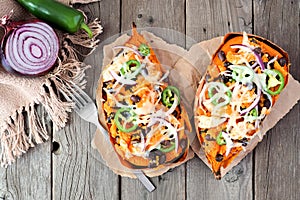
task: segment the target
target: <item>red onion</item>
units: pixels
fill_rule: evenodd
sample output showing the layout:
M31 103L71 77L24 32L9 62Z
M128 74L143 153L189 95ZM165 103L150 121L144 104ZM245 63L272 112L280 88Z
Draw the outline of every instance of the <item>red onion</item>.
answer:
M248 46L240 44L234 44L236 45L231 45L231 48L237 48L242 49L249 52L249 51L253 53L256 59L256 60L260 66L262 70L265 70L265 67L261 57L254 49L255 48L252 48Z
M112 48L115 49L126 49L131 51L137 55L142 57L141 53L137 50L136 50L133 48L126 46L116 46Z
M44 74L52 68L57 60L59 48L59 41L57 36L53 29L47 24L43 22L36 20L25 22L9 22L3 25L5 29L5 35L2 41L1 46L1 61L3 66L7 71L14 72L18 73L18 74L34 76Z
M253 69L255 69L258 63L257 64L257 60L253 65L249 66Z
M154 117L153 119L152 117L153 123L154 125L157 121L158 122L162 125L167 127L169 131L170 131L169 136L172 135L174 136L175 142L175 149L177 153L178 150L179 142L177 130L173 125L164 119L158 117Z
M109 71L112 76L116 81L125 85L136 85L136 81L134 81L130 79L125 79L125 78L120 76L115 72L113 70L109 70Z
M258 105L261 95L262 89L260 83L257 81L255 81L257 88L257 95L255 99L249 107L241 111L240 114L243 115L251 111L254 107Z

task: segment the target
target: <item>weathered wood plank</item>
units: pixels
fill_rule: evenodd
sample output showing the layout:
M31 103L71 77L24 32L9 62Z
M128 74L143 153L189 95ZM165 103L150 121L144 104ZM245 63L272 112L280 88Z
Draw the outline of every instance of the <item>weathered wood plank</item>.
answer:
M200 41L209 39L215 37L224 35L228 32L237 31L245 31L252 34L252 2L247 0L240 0L220 1L212 0L214 1L204 0L187 0L186 3L186 34L191 37ZM192 44L187 44L188 47Z
M100 156L96 150L92 149L91 142L95 132L96 127L95 126L84 121L74 113L71 116L68 126L63 130L54 134L54 140L60 144L60 150L53 157L53 195L54 199L119 199L119 177L116 175L101 162ZM95 3L81 7L87 14L89 18L93 18L97 17L103 21L102 26L103 24L105 33L99 36L102 41L119 32L120 5L118 0L112 1L102 1L99 3ZM95 97L95 91L100 73L100 68L102 61L102 49L96 49L98 50L85 60L85 62L93 67L86 72L88 82L86 91L90 96Z
M300 146L299 127L300 116L299 112L300 108L299 104L294 107L292 111L279 122L274 128L269 131L267 136L262 143L258 145L255 151L255 199L299 199L300 194L298 186L300 185L300 172L299 168L300 162L300 157L299 150ZM299 17L300 7L300 0L288 1L281 0L265 1L260 1L254 0L254 33L261 35L269 39L279 45L289 53L291 62L291 73L296 79L300 80L300 69L298 65L300 61L299 53L300 49L300 42L299 27L300 21Z
M51 142L49 141L43 144L39 144L32 148L25 154L14 163L6 169L0 167L0 199L5 199L9 200L16 199L32 200L41 199L51 199ZM40 105L37 108L39 116L45 119L48 132L51 136L52 127L50 123L46 123L50 121L47 117L46 113L42 109Z
M246 31L251 33L252 29L252 2L245 0L215 1L203 0L187 0L186 11L186 34L197 41L201 41L226 34L227 32L238 31ZM195 159L187 163L187 199L252 199L252 154L249 154L240 164L233 169L220 181L215 180L213 175L210 170L203 162L198 159ZM187 43L187 47L192 44Z
M127 31L131 29L132 22L135 22L138 28L151 28L153 33L157 33L165 40L170 43L176 41L176 44L185 47L185 42L184 38L179 37L178 33L185 33L185 4L183 0L160 0L162 1L157 0L149 1L145 0L137 1L130 0L128 1L122 1L122 31ZM164 31L160 29L170 29L174 31Z
M157 0L149 1L145 0L141 1L127 0L122 2L122 31L126 31L131 29L131 23L136 22L138 28L153 27L158 27L149 29L149 31L157 34L161 37L169 42L176 43L181 46L185 47L185 39L182 37L177 32L185 33L185 18L184 13L185 5L183 0ZM121 183L121 199L185 199L185 165L182 165L173 171L151 179L157 188L154 192L148 193L146 190L138 180L126 178L122 178ZM175 30L171 35L169 31L163 31L158 28L165 28Z

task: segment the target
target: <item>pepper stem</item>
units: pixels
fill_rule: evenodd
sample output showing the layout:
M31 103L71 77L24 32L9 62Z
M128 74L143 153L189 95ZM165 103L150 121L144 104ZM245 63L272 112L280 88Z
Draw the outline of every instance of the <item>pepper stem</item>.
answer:
M91 30L88 26L87 24L83 23L82 22L80 28L87 32L87 33L90 39L91 38L93 37L93 34Z

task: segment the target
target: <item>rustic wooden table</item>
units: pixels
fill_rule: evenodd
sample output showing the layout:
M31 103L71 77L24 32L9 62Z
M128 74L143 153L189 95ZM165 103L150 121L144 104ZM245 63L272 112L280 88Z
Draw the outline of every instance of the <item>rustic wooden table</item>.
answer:
M55 133L49 123L49 131L53 132L51 140L32 149L6 169L0 169L0 198L5 200L16 199L28 200L37 199L41 200L54 199L72 200L79 199L203 199L226 199L230 200L239 199L255 200L270 199L286 199L293 200L300 199L299 184L300 168L300 124L299 103L273 128L259 145L237 166L232 170L220 181L215 180L209 169L203 163L200 159L196 158L164 175L151 179L158 189L149 194L139 181L118 176L99 161L97 153L91 148L90 143L95 130L94 126L80 119L75 113L71 114L67 127ZM104 27L104 32L99 38L104 41L114 35L130 29L131 22L135 21L138 27L158 27L171 29L186 34L186 38L176 38L178 35L168 35L167 39L171 39L181 46L188 48L192 45L187 38L192 38L197 42L219 36L232 31L243 31L260 35L273 41L288 51L292 62L291 73L296 79L300 80L299 56L300 44L300 0L231 0L225 1L211 0L103 0L101 2L79 7L86 11L89 18L100 18ZM94 67L87 71L88 83L86 92L95 97L95 90L100 72L101 58L101 49L99 49L85 61Z

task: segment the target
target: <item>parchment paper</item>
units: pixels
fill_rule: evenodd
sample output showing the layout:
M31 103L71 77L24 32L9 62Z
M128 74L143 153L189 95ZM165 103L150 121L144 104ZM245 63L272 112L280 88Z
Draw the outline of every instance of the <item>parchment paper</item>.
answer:
M176 45L172 45L167 43L163 40L146 31L140 32L146 39L154 50L156 54L158 59L161 63L164 68L170 71L169 80L172 84L179 88L182 93L183 101L185 107L190 117L193 111L192 106L189 102L193 99L194 91L191 84L193 82L187 80L186 76L195 76L194 80L199 80L200 74L196 71L192 65L188 65L184 69L176 65L177 61L183 58L188 52L182 48ZM110 142L106 140L99 130L97 130L93 139L92 146L98 150L107 166L116 173L122 176L126 176L128 177L135 178L132 172L132 170L125 167L121 164ZM121 37L117 38L115 42L104 47L104 53L103 66L105 66L111 62L111 60L117 52L112 51L112 47L119 45L123 45L130 37L127 35L122 35ZM165 167L154 170L152 169L142 170L146 175L150 177L158 176L166 172L171 169L180 165L194 157L194 154L190 147L189 152L187 156L184 161L178 162ZM190 133L186 131L191 144L196 137L194 131Z
M247 146L246 151L240 153L227 168L221 170L221 176L223 176L242 160L248 153L252 151L263 138L263 137L267 132L269 130L276 125L279 120L283 118L298 101L300 98L300 86L299 82L294 79L290 74L289 76L289 81L285 89L281 93L279 98L272 109L270 114L265 118L261 126L261 134L258 134ZM201 74L204 74L208 65L210 64L212 56L222 42L223 37L219 37L210 40L201 42L192 46L186 58L191 61L196 69L198 69ZM211 168L209 163L202 148L201 148L198 140L194 140L192 144L192 148L199 158L205 162L207 166Z
M190 118L194 130L188 135L191 142L191 147L198 157L210 167L208 162L196 136L193 118L193 111L194 99L198 84L211 61L212 56L222 42L223 37L219 37L198 43L192 46L188 52L176 45L172 45L168 44L161 39L147 32L142 33L144 34L148 41L153 40L152 45L161 63L169 63L174 70L170 75L170 80L176 80L175 85L180 88L181 94L184 100L184 104ZM300 98L300 85L290 74L288 84L281 94L280 97L272 109L271 114L266 117L261 126L261 137L255 137L247 147L246 151L240 153L240 154L227 168L222 170L221 175L223 176L243 159L248 153L252 151L261 140L268 130L275 126L278 121L286 115L289 111L297 102ZM128 170L121 165L111 145L108 145L103 135L98 130L93 141L93 145L99 152L105 161L108 167L118 174L124 176L135 177ZM104 47L104 58L103 62L104 66L109 63L114 54L111 48L118 44L124 44L130 36L123 35L110 45ZM175 167L183 163L178 163L158 171L151 171L145 172L149 177L157 176L162 174L171 168ZM190 155L184 162L192 158Z

